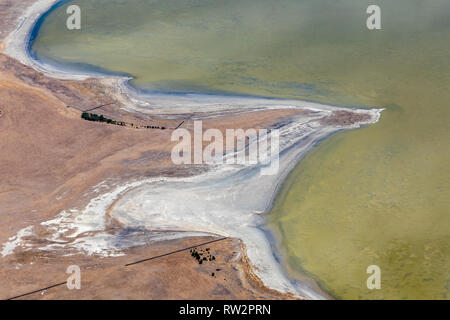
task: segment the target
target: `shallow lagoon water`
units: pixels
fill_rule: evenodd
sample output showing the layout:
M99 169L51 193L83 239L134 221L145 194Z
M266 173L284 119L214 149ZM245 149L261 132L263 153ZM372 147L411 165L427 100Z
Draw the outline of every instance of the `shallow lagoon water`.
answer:
M90 64L111 72L129 74L134 77L132 84L140 89L167 91L221 92L302 99L347 106L385 107L381 121L374 126L333 136L323 141L298 165L285 184L269 217L270 225L276 229L290 274L295 277L312 276L328 293L341 298L449 298L450 278L450 196L449 192L450 84L450 3L445 0L413 1L378 1L382 11L382 31L370 31L365 28L367 1L304 1L282 0L207 1L81 0L76 2L82 9L82 31L68 31L65 27L66 5L56 9L46 18L32 47L38 58L57 62ZM366 289L366 267L374 263L382 269L382 290Z

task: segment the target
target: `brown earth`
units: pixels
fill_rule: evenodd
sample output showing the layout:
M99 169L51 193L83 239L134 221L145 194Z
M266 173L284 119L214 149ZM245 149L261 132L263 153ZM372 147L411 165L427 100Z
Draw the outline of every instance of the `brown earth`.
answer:
M329 116L322 119L320 120L321 124L328 125L338 125L347 126L356 123L366 121L370 119L370 116L367 114L357 113L349 111L343 110L339 110L337 111L333 111L333 113Z

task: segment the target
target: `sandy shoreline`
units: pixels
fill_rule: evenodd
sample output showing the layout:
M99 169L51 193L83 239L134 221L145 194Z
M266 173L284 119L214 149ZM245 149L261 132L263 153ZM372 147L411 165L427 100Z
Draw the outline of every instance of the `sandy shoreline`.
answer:
M53 220L45 222L43 226L52 227L57 236L61 236L62 229L76 230L77 236L86 231L83 227L89 226L88 231L100 232L105 230L104 221L106 209L112 217L127 227L147 227L153 230L163 231L170 230L213 233L242 239L246 245L247 253L256 274L266 286L278 291L315 299L324 298L321 294L315 292L304 283L296 284L286 277L283 268L273 258L271 244L260 228L266 223L261 216L251 212L268 212L279 188L288 174L309 149L319 141L340 130L350 129L377 122L382 110L351 109L355 113L369 115L368 121L360 121L350 125L322 125L321 118L330 117L335 110L350 110L315 103L289 100L192 94L181 96L147 93L143 95L127 86L128 78L103 76L99 80L114 88L115 96L130 111L138 111L154 116L173 118L188 116L192 119L222 116L261 110L296 109L307 110L311 113L290 118L281 128L284 134L281 143L280 171L277 175L262 179L254 173L259 171L259 166L225 166L214 168L207 173L186 178L160 178L140 181L119 186L114 190L94 198L84 210L66 211ZM51 77L74 80L84 80L94 75L61 70L34 60L27 51L29 37L37 20L59 0L43 0L34 3L21 18L19 27L10 35L4 53ZM79 250L92 250L99 255L118 239L111 238L109 244L103 236L100 249L94 237L86 237ZM221 197L205 201L213 187ZM156 203L165 209L163 213L153 211ZM175 204L170 196L176 192L179 201ZM199 196L199 201L192 201L192 194ZM153 199L148 206L146 199ZM251 198L242 196L252 194ZM140 214L145 209L146 215Z

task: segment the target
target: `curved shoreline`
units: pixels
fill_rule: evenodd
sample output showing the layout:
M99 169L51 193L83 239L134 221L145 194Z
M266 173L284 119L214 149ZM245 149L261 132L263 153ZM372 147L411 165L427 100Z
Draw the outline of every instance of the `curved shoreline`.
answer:
M28 50L32 33L38 20L60 2L59 0L43 0L35 3L27 9L26 13L21 18L21 25L8 37L5 53L27 65L51 77L70 80L83 80L95 77L118 89L118 96L131 111L138 111L165 117L176 117L181 114L189 114L198 113L197 109L201 108L198 118L240 113L265 109L278 109L295 108L312 110L324 114L328 114L335 110L343 109L348 110L348 108L341 108L304 101L232 96L221 96L198 94L187 94L180 96L173 95L169 93L146 93L142 94L136 89L131 87L128 82L131 78L116 76L110 76L93 73L81 73L75 70L61 69L34 59ZM270 209L275 198L286 177L306 152L319 141L340 130L354 128L350 127L330 130L311 138L311 142L300 153L297 149L299 141L295 142L281 151L288 157L283 156L285 166L279 176L271 182L269 189L259 193L261 203L257 205L260 211L266 212ZM285 283L280 287L267 278L275 275L269 273L263 274L256 272L265 285L283 291L283 286L286 291L291 291L292 287ZM368 110L352 109L353 111L370 115L370 121L364 124L376 123L380 116L380 110L372 109ZM265 239L265 249L262 255L272 252L269 239ZM252 250L247 249L250 260L255 265L257 258ZM251 227L255 229L260 228L262 218L255 226L253 218L249 223ZM310 298L321 298L319 296L309 291ZM175 99L178 103L178 108L171 107ZM223 181L224 177L219 175L219 181ZM277 267L270 261L268 265ZM277 271L282 271L278 265ZM182 228L186 227L185 220ZM123 215L117 217L125 219Z

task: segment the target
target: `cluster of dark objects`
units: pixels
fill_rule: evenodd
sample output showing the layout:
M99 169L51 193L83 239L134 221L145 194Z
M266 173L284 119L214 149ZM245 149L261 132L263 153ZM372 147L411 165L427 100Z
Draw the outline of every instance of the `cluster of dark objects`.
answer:
M215 256L211 254L210 249L211 248L206 248L204 251L203 249L199 251L198 252L197 248L194 248L190 250L191 256L195 258L198 262L200 264L201 264L205 261L212 261L216 260ZM215 277L215 272L212 272L210 276ZM220 271L222 269L216 269L216 272Z
M206 248L204 251L203 249L199 251L198 252L197 248L190 249L191 255L193 257L201 264L204 262L202 261L212 261L216 259L210 252L210 248Z

